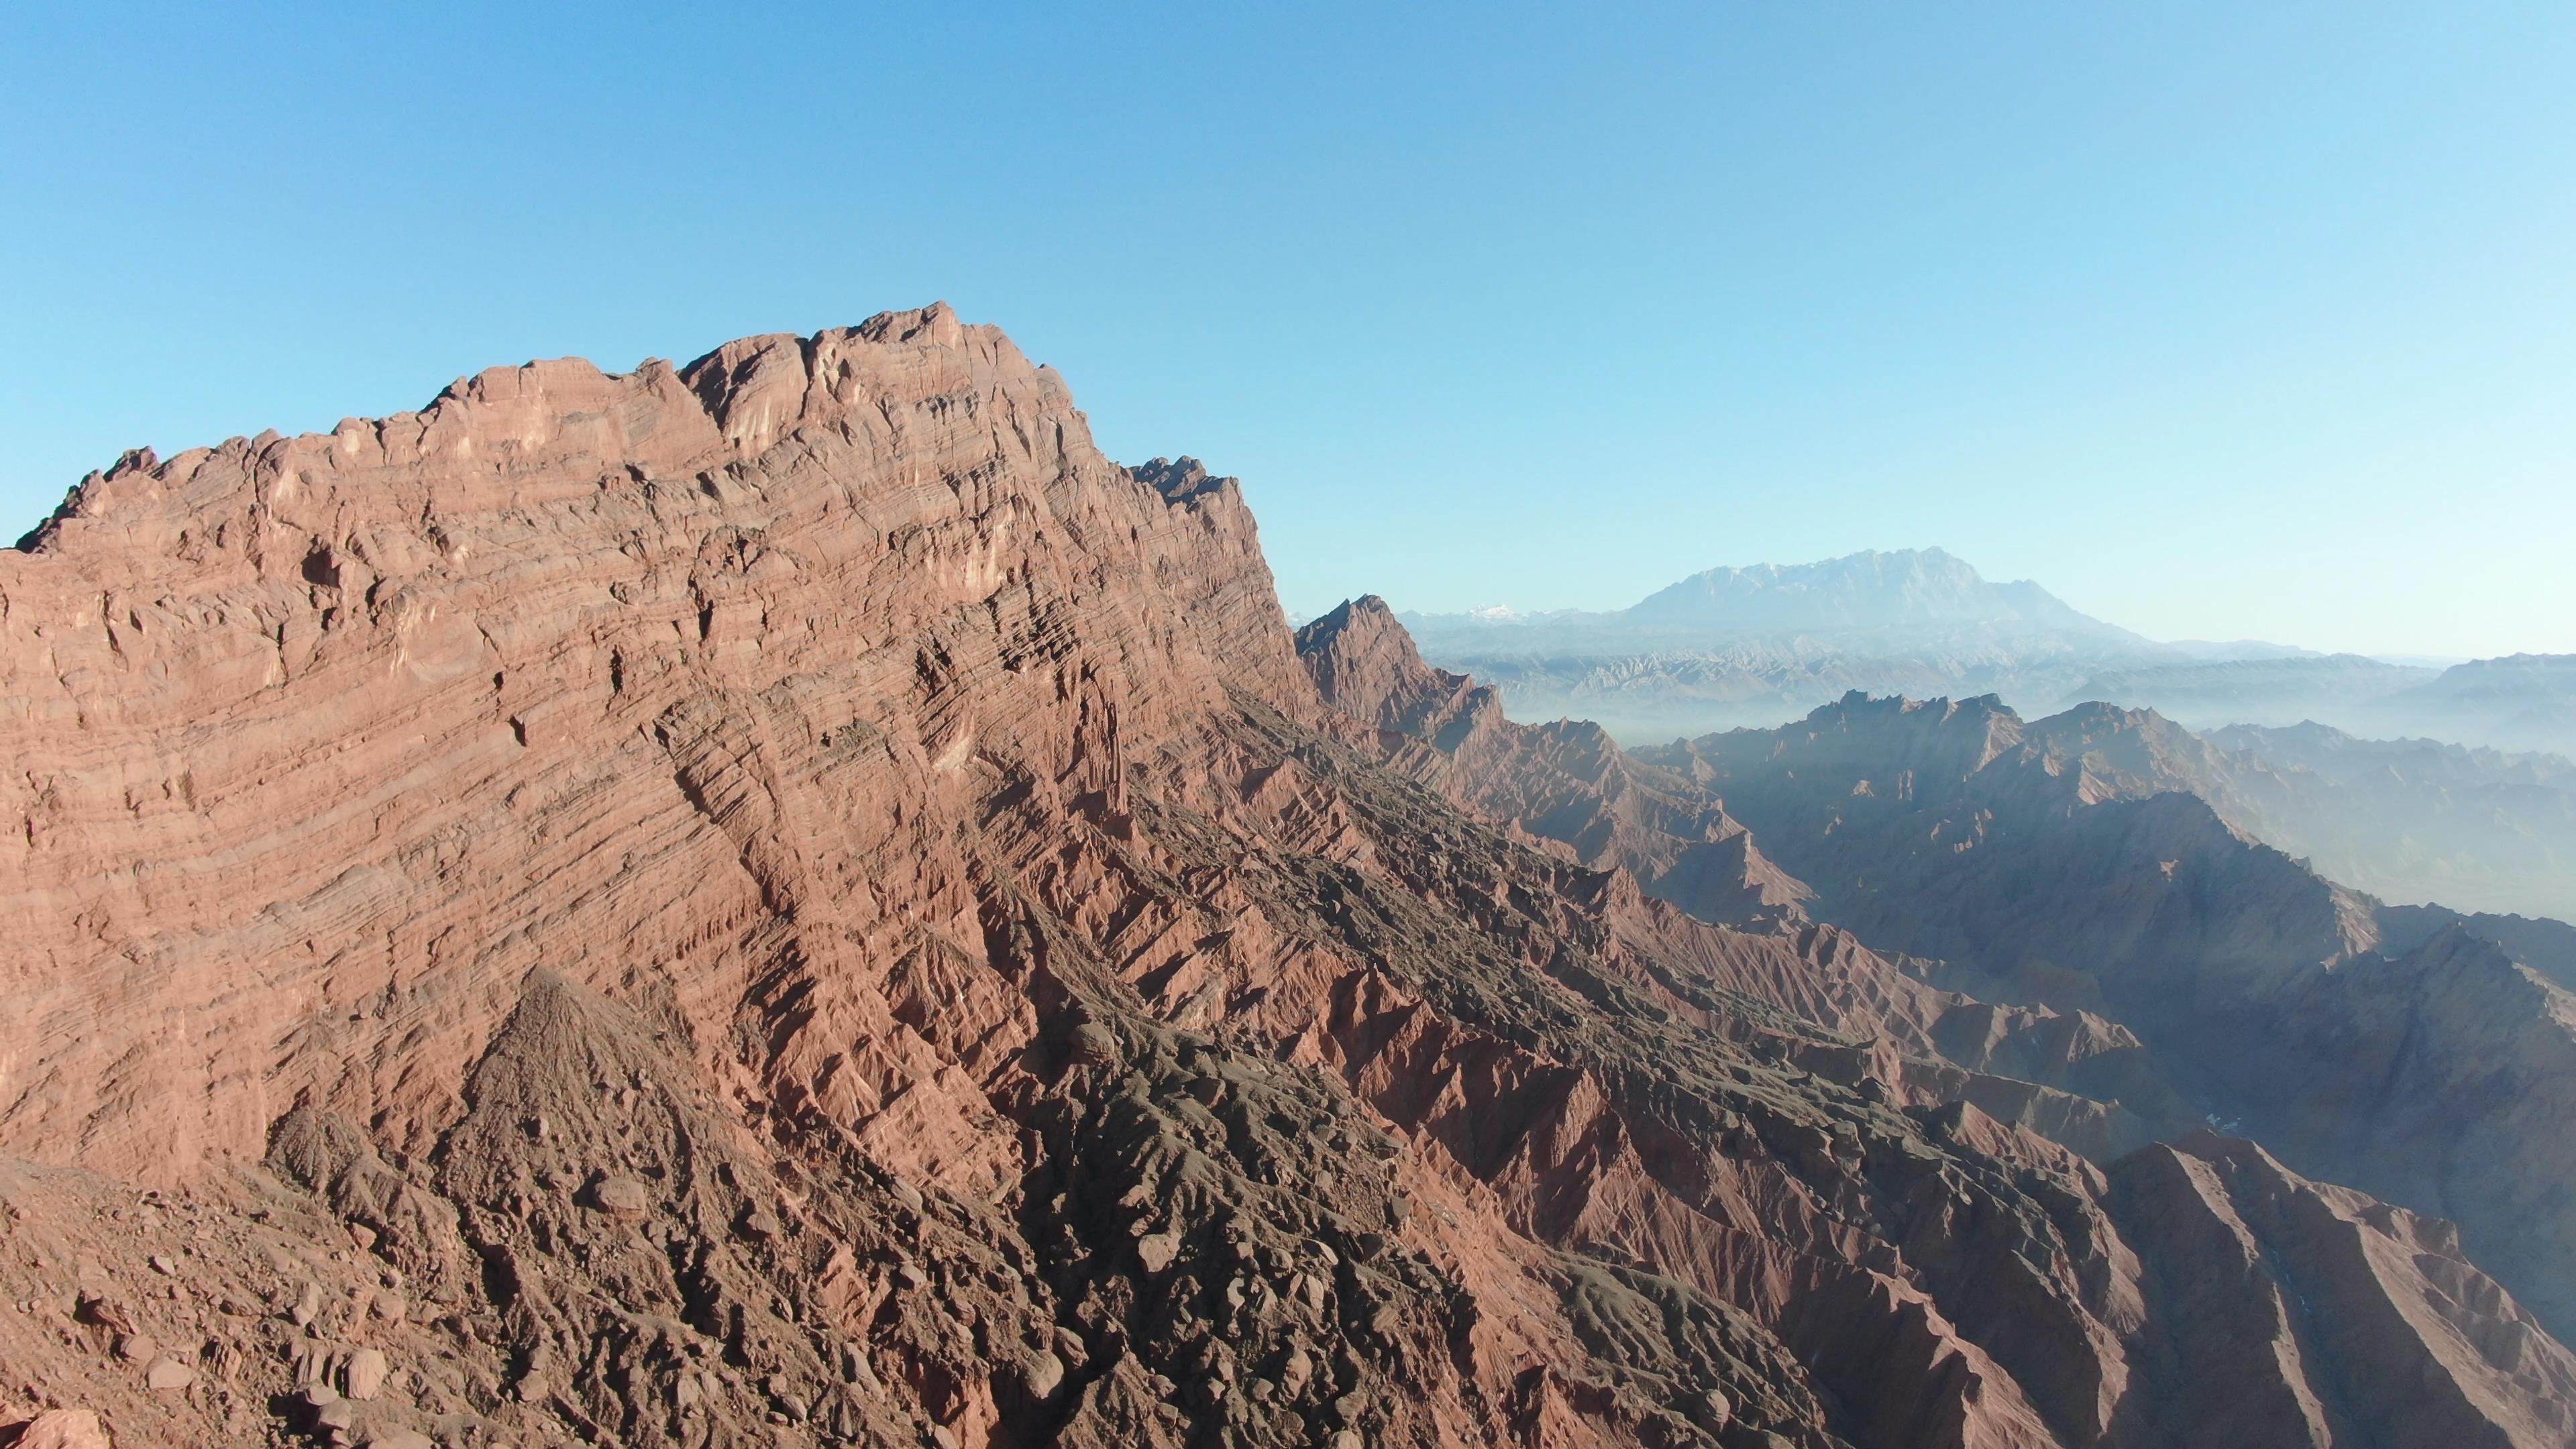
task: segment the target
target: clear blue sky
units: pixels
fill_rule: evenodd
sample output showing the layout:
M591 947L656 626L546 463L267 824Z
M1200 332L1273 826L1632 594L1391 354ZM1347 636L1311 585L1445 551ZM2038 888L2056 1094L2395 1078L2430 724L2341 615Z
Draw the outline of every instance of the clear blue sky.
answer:
M421 405L454 375L539 355L582 354L611 368L944 297L1064 370L1113 456L1190 452L1246 479L1292 606L1374 589L1404 607L1618 605L1698 568L1933 543L2145 633L2461 655L2576 646L2576 6L2550 4L1781 4L1652 7L1423 6L919 7L911 19L838 4L746 21L721 8L615 5L11 6L0 20L0 492L13 534L123 447L186 445Z

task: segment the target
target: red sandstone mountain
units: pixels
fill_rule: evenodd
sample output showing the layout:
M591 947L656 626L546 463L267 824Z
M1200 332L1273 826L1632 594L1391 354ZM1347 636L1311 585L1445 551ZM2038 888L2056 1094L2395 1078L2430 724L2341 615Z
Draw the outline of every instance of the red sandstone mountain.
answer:
M2136 1035L2083 1012L1980 1004L1808 914L1858 889L1779 867L1685 763L1638 762L1581 729L1517 727L1364 608L1291 637L1237 489L1185 461L1125 471L1101 458L1057 377L939 307L611 377L575 361L482 373L416 414L118 464L0 566L0 684L10 748L9 1011L0 1030L0 1416L30 1444L1118 1444L1954 1446L2568 1444L2576 1359L2466 1257L2449 1225L2299 1176L2252 1144L2200 1134L2145 1147L2160 1078Z
M1392 763L1487 817L1523 827L1587 866L1624 868L1647 887L1704 919L1728 924L1803 920L1798 904L1808 890L1764 859L1746 830L1696 788L1651 779L1597 725L1570 721L1528 727L1507 721L1496 692L1424 663L1407 633L1381 600L1372 595L1346 604L1298 631L1298 650L1324 696L1341 710L1385 732Z

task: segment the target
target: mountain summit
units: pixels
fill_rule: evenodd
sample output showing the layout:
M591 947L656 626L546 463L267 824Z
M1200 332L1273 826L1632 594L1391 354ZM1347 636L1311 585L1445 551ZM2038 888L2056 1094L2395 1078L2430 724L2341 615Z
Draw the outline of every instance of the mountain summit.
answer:
M1435 636L1487 628L1598 642L1700 644L1734 637L1791 633L1820 635L1950 633L1966 628L2008 634L2055 632L2122 645L2144 645L2142 637L2078 611L2033 581L1991 582L1968 562L1938 547L1870 551L1795 565L1764 564L1710 568L1655 591L1625 609L1527 611L1496 605L1456 614L1405 613L1401 618L1416 634Z
M2055 709L2095 700L2157 710L2193 728L2320 721L2372 738L2400 732L2515 751L2576 751L2576 656L2518 656L2435 669L2350 654L2326 655L2263 641L2159 643L2079 611L2032 580L1994 582L1943 548L1870 551L1804 564L1712 568L1662 588L1623 610L1401 614L1430 663L1483 680L1517 716L1591 718L1633 744L1733 727L1770 728L1855 691L1922 698L1997 694L2021 709Z
M1991 582L1965 561L1937 547L1860 553L1806 564L1714 568L1663 588L1613 617L1634 628L1686 628L1717 634L1769 631L1853 632L1991 626L2009 630L2051 630L2137 643L2140 637L2081 613L2031 581Z
M2052 701L2107 667L2183 656L2079 611L2032 581L1994 582L1945 549L1870 551L1804 564L1714 568L1678 581L1619 611L1402 615L1431 662L1485 679L1524 718L1560 715L1597 720L1623 739L1642 741L1737 725L1769 726L1837 698L1847 690L1921 697L1995 692L2022 701Z

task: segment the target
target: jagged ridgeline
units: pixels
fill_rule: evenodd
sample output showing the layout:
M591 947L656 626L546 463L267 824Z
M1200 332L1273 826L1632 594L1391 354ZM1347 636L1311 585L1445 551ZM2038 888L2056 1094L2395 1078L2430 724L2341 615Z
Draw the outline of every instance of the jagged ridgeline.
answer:
M2566 1241L2546 1202L2495 1209L2500 1239L2379 1157L2361 1085L2248 1100L2277 1149L2198 1129L2225 1064L2177 1052L2150 973L2165 968L2251 1042L2290 995L2319 1060L2337 1031L2401 1030L2439 1004L2314 984L2355 964L2411 981L2331 890L2258 942L2168 930L2125 954L2093 949L2172 890L2225 901L2241 880L2217 839L2046 794L2018 812L1917 787L2030 856L2114 838L2132 851L2055 857L2097 888L2044 948L2010 949L2046 902L1907 862L1904 819L1847 839L1815 799L1710 742L1639 760L1584 726L1518 727L1473 683L1427 669L1374 600L1291 634L1237 487L1186 460L1125 469L1102 458L1058 377L937 306L610 376L577 361L486 371L409 415L117 464L0 562L9 998L0 1053L0 1417L26 1444L1221 1445L2085 1446L2567 1444L2576 1362L2521 1299L2558 1313ZM2558 1123L2500 1108L2472 1118L2485 1155L2527 1167L2562 1149ZM2496 1027L2546 1065L2556 988L2507 959L2531 992ZM2456 922L2412 943L2479 987L2505 980ZM1858 777L1939 781L1948 735ZM1950 893L1944 914L1882 900L1890 877Z

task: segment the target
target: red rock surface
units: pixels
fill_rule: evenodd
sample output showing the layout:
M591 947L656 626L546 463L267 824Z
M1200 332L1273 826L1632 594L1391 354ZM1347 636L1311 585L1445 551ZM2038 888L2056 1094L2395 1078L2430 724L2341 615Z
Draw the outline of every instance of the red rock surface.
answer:
M1812 892L1764 857L1745 828L1695 785L1640 766L1595 725L1577 720L1530 726L1506 720L1498 694L1461 675L1431 668L1383 601L1369 595L1346 604L1298 631L1298 652L1322 695L1344 713L1378 727L1391 764L1472 809L1562 847L1561 853L1587 866L1624 868L1649 890L1705 920L1734 924L1798 924L1806 919L1799 906Z
M1831 925L1698 786L1570 727L1524 731L1367 618L1291 638L1237 488L1189 462L1110 465L1054 375L938 307L610 377L574 361L482 373L414 415L122 464L84 483L26 553L0 555L0 685L11 751L7 1013L0 1028L0 1421L63 1440L92 1411L117 1443L1100 1444L1987 1446L2196 1444L2211 1427L2333 1444L2563 1443L2576 1362L2432 1222L2296 1176L2248 1145L2204 1138L2106 1160L2149 1134L2087 1076L2142 1053L2098 1017L1973 1002Z

